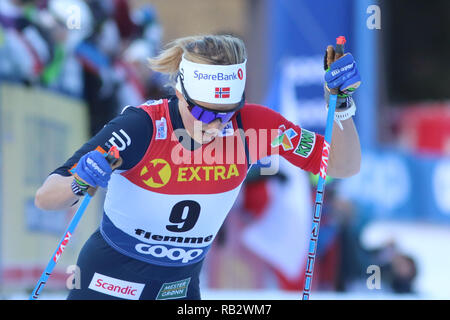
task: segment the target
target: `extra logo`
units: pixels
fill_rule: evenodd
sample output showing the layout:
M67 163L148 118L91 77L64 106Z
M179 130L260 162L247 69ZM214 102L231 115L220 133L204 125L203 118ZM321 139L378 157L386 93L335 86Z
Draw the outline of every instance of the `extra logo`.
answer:
M232 164L227 167L222 165L218 166L208 166L186 167L180 167L178 171L177 182L189 181L208 181L212 180L217 181L222 180L226 180L230 179L234 177L239 177L239 171L236 164Z
M175 178L177 182L210 181L228 180L234 177L239 177L240 175L238 168L236 164L232 164L228 166L223 165L211 166L193 166L179 167L175 172ZM145 166L140 170L140 176L143 182L148 186L152 188L160 188L166 185L170 180L172 176L172 168L166 160L162 159L153 159Z
M152 188L160 188L166 185L169 181L171 177L171 168L167 161L163 159L154 159L149 162L149 164L145 166L141 169L140 176L143 180L146 185Z
M140 297L145 286L145 284L131 282L118 279L110 277L97 273L95 273L90 283L88 288L92 290L112 296L129 300L139 300Z
M53 260L56 264L65 249L71 237L72 236L70 232L67 232L63 240L57 250L53 258Z
M311 153L314 147L315 143L315 134L312 132L302 128L301 133L301 137L299 142L294 152L296 154L302 157L307 158Z
M291 140L295 137L297 136L297 134L294 129L290 128L286 130L284 125L281 125L278 130L279 131L279 135L271 142L271 146L274 148L281 146L282 146L283 150L285 151L292 150L294 147Z

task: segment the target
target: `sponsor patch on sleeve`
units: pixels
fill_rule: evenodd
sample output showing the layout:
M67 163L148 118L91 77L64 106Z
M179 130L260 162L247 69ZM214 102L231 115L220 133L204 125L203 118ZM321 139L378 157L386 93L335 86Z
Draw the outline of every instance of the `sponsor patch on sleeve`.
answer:
M301 135L297 147L295 148L294 153L302 157L307 158L311 153L314 148L316 138L314 133L305 129L301 129Z
M292 139L297 136L297 134L294 129L290 128L286 130L285 126L281 125L278 129L278 135L271 143L272 148L275 148L281 146L285 152L293 149L294 147L293 146Z

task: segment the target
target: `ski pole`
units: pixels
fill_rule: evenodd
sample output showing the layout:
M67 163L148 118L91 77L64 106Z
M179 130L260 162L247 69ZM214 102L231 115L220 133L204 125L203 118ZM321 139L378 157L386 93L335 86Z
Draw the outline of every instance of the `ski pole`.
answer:
M74 215L71 221L57 247L51 258L29 298L29 300L37 300L40 294L52 272L54 268L71 238L73 234L75 229L78 224L88 205L90 201L96 192L97 188L89 188L87 193L80 206ZM119 152L114 145L108 152L105 157L108 162L112 166L113 170L121 165L122 160L119 156Z
M335 90L331 90L324 137L324 141L317 188L313 220L306 267L303 294L303 300L309 300L313 276L315 259L316 259L317 247L321 215L323 205L325 184L330 150L333 126L335 109L336 109L337 94ZM337 37L336 48L336 60L344 54L344 45L346 41L344 36Z

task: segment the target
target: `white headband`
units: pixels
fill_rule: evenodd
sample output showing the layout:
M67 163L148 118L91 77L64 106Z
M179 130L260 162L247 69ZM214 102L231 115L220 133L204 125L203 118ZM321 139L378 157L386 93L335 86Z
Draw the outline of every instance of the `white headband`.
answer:
M246 64L247 60L240 64L228 65L219 65L199 64L186 60L183 55L182 60L179 67L180 75L177 79L176 89L182 93L180 81L180 77L182 78L184 87L187 93L191 99L203 102L218 104L228 104L239 103L242 99L245 87L246 75Z

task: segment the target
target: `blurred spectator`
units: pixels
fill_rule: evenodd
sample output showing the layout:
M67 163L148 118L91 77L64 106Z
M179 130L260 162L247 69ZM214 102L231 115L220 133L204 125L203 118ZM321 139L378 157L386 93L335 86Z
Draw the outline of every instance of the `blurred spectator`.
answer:
M416 277L417 273L416 264L413 258L407 255L401 254L396 254L388 267L389 267L390 282L392 290L397 293L413 293L413 282Z
M327 177L326 182L326 188L323 205L317 252L315 272L315 279L318 289L344 292L349 290L355 282L361 282L365 274L364 264L365 253L360 244L361 221L363 217L359 216L352 202L345 199L339 191L339 184L340 180ZM314 199L317 186L318 176L311 174L312 194Z
M131 11L127 0L113 0L114 4L114 11L113 15L119 31L121 39L132 39L135 34L136 34L137 30L137 26L132 20L130 13Z
M158 20L156 10L150 5L148 4L138 8L132 12L132 19L137 27L137 34L139 38L141 38L148 44L150 52L149 51L150 56L157 55L159 51L161 46L163 33L162 28Z
M366 268L370 265L380 266L382 289L398 293L413 293L412 285L417 273L415 260L401 252L392 240L381 247L373 250L367 250L362 247L360 239L362 228L366 222L366 218L351 201L347 200L339 189L339 180L327 178L327 183L322 214L315 272L315 276L318 288L323 289L344 292L360 288L367 279ZM314 190L318 179L313 179L313 184Z
M92 33L92 16L88 6L80 0L50 0L48 4L48 10L43 10L40 16L41 23L50 35L53 42L53 58L46 67L42 75L41 80L43 85L58 91L77 97L81 97L84 89L81 64L75 55L75 49L82 41ZM68 25L70 17L71 11L69 10L71 6L75 6L80 9L80 25L70 29Z
M145 5L134 10L130 13L128 20L122 12L116 20L122 27L121 35L129 37L122 40L127 44L115 66L117 72L120 79L120 86L118 90L118 100L119 112L125 105L138 105L149 99L159 99L170 94L169 89L164 89L163 84L167 81L162 74L152 71L147 64L147 58L154 56L159 53L161 42L162 32L154 8L150 5ZM118 0L116 10L127 8Z
M162 33L155 9L149 5L131 9L126 0L115 0L109 1L95 0L3 0L0 3L0 79L22 82L28 85L41 86L72 96L81 98L88 104L90 123L90 135L94 135L105 124L127 105L138 105L149 99L158 99L169 94L162 85L164 81L161 74L153 72L147 67L147 58L156 55L160 48Z
M372 259L372 264L380 266L381 274L381 280L384 286L389 291L397 293L414 293L413 286L414 281L417 275L417 268L415 260L410 256L401 252L397 247L394 241L390 241L380 248L369 251Z
M2 36L3 40L0 46L0 73L2 77L10 80L23 82L27 84L37 83L42 72L45 66L50 60L52 55L50 42L48 38L40 27L36 22L36 17L37 9L31 0L2 0L0 3L0 23L2 30Z
M360 280L366 276L364 266L364 252L360 246L361 223L364 217L360 216L357 211L352 202L342 197L336 190L339 186L339 181L336 181L336 184L332 186L329 196L331 197L333 214L335 216L337 227L337 236L336 240L339 250L336 268L335 290L343 292L348 291L352 284Z
M127 105L138 105L151 98L159 98L165 95L157 75L151 72L146 65L146 59L154 55L159 50L160 32L155 32L150 30L160 29L156 21L156 14L148 6L136 10L134 14L138 16L133 22L129 6L123 1L112 1L88 0L88 4L92 13L94 22L92 34L81 42L76 49L76 54L81 63L84 86L83 96L89 107L90 113L91 135L95 134L107 122L121 111Z
M116 92L118 85L118 80L113 68L114 61L119 53L119 49L120 37L117 26L112 18L113 12L113 8L110 1L90 0L87 3L92 13L93 18L92 33L79 44L76 49L76 55L82 66L82 77L84 85L83 97L88 105L90 121L90 134L94 135L110 120L115 116L117 107Z
M145 40L141 39L135 39L125 51L119 61L118 60L115 67L120 79L120 85L117 92L119 111L126 105L132 105L137 106L149 99L159 99L170 94L163 87L164 80L162 75L151 70L147 64L147 58L151 56L151 48Z

